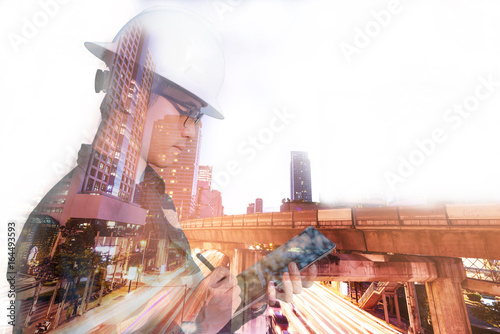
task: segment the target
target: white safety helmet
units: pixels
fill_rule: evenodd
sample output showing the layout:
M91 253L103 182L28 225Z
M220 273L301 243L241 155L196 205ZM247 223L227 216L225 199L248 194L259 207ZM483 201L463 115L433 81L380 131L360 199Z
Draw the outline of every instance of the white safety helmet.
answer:
M110 65L118 51L119 39L132 27L138 23L146 34L142 41L146 43L155 65L154 70L156 75L173 83L193 95L204 103L201 112L206 115L220 119L224 118L219 106L217 98L224 79L224 60L221 36L217 29L206 19L191 11L176 7L155 6L144 11L129 21L118 33L112 42L103 43L85 42L86 48L96 56Z

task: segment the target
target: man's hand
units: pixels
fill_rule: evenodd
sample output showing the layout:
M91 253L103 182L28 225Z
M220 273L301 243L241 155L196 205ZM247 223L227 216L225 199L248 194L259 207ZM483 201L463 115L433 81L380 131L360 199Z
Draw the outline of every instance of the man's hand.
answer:
M271 306L275 304L276 300L281 300L285 302L293 302L293 294L298 294L302 292L302 288L308 288L312 286L317 275L317 270L316 265L313 265L308 268L304 275L301 275L296 264L292 262L288 266L289 272L284 273L282 276L282 286L278 289L273 281L268 282L267 291L267 300Z
M202 280L196 289L196 293L203 295L201 302L204 303L195 321L197 329L194 333L216 333L228 323L235 311L239 306L241 302L240 294L241 290L236 277L230 274L229 269L222 267L217 267L209 276Z

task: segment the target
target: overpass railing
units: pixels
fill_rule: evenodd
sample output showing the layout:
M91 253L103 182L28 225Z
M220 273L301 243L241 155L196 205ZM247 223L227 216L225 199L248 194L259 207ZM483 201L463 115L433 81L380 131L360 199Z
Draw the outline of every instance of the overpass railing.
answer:
M488 281L496 283L500 283L500 261L498 260L479 259L471 258L462 258L467 277L470 278L484 281Z
M334 209L263 213L204 218L181 221L182 227L186 229L215 228L281 228L299 228L307 226L314 226L328 228L385 228L392 226L399 228L405 227L412 228L448 228L452 227L483 228L489 228L500 229L500 204L485 204L467 205L451 204L453 205L426 206L352 208L344 208Z

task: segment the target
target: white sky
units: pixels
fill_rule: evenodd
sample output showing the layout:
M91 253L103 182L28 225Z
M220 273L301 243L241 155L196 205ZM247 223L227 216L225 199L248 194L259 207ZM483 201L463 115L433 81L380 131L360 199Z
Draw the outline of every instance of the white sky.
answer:
M219 99L226 117L224 121L204 120L202 164L213 165L216 175L229 171L227 164L235 163L240 167L228 182L219 182L227 215L245 213L247 204L261 196L266 210L278 210L282 198L290 197L289 172L290 150L309 151L313 172L313 199L336 201L397 200L415 203L425 201L498 201L500 197L499 154L500 86L480 87L482 78L500 82L500 3L495 1L369 1L292 1L219 0L215 1L178 1L207 17L219 28L223 36L226 62L226 79ZM78 1L70 0L51 8L53 14L43 23L43 4L60 2L3 0L0 5L2 75L0 81L2 182L1 221L22 219L53 184L74 166L80 143L90 143L99 120L99 105L103 95L93 91L95 69L103 65L82 46L85 41L110 41L125 22L141 10L160 1ZM40 26L17 49L9 39L15 34L22 37L23 26L37 18ZM276 131L268 130L275 114L284 110L293 117ZM453 105L470 102L473 110L466 118L447 112ZM420 153L416 141L427 142L435 131L440 131L433 149L427 144L428 155ZM260 135L264 141L254 155L249 152L251 145L249 137ZM357 51L347 58L341 49L348 44ZM400 167L401 159L415 161L413 166ZM372 36L363 39L358 32L366 28ZM384 27L377 23L375 16L384 21ZM483 100L474 98L477 89ZM387 181L389 171L394 187Z

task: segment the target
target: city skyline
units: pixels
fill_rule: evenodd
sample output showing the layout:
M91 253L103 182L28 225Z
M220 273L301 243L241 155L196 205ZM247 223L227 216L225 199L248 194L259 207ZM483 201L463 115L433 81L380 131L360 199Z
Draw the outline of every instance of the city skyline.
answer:
M366 279L366 269L387 264L388 272L372 279L380 283L401 273L399 281L418 280L405 269L421 260L422 272L430 271L417 282L425 282L432 321L448 328L468 325L462 287L475 283L464 279L464 264L460 258L479 257L497 262L500 213L500 158L495 144L500 141L500 42L500 3L463 1L374 1L330 2L321 0L299 1L172 0L168 3L187 7L208 19L222 35L226 73L218 103L225 117L222 121L203 116L199 136L191 141L177 161L180 167L158 169L167 184L166 193L171 196L180 218L202 216L202 205L208 215L229 215L223 219L193 219L181 223L184 242L188 238L193 250L209 245L238 245L229 263L241 265L246 254L238 251L256 242L277 246L287 241L303 227L314 225L338 245L340 261L327 266L336 274L341 269L351 276L359 268L359 279ZM89 240L97 252L122 258L121 277L132 265L146 269L135 285L144 281L149 266L151 282L160 285L158 272L181 265L180 254L167 239L177 234L156 223L175 216L171 210L140 208L141 190L150 180L141 180L134 166L142 130L142 110L147 99L148 68L154 67L154 59L149 59L144 73L130 71L126 64L138 56L131 51L119 72L104 74L112 80L125 80L107 101L94 91L96 69L105 70L104 64L85 49L83 42L112 41L119 27L140 11L166 0L54 1L32 0L0 4L4 77L0 85L4 97L0 102L2 112L2 191L0 217L19 239L40 235L33 248L17 246L19 260L28 265L48 255L50 247L38 247L62 241L71 244L73 230L54 235L59 223L100 228ZM290 152L306 152L310 162L311 206L283 201L283 213L244 216L259 211L279 211L281 199L291 194ZM141 299L136 292L131 306L126 299L109 296L111 308L101 307L111 326L128 315L117 304L133 308L141 302L146 310L153 310L148 288ZM157 303L154 316L181 301L190 284ZM192 43L184 59L200 53L201 44ZM353 206L349 203L390 204L383 208ZM78 321L94 327L96 317L80 317ZM317 202L347 204L341 208L320 207ZM487 271L472 267L466 273L481 276ZM327 304L323 310L312 314L335 315ZM408 310L419 309L410 304L418 299L407 296ZM401 268L395 271L393 266L404 257ZM126 108L115 110L118 99ZM101 275L100 293L107 275ZM357 277L347 276L343 280L353 282ZM45 239L42 229L52 236ZM37 312L44 313L42 302ZM327 281L338 276L324 276Z
M277 209L281 198L289 194L288 155L291 150L307 151L312 162L313 201L342 202L372 198L395 202L423 203L436 201L493 202L500 200L500 160L491 150L491 144L500 140L495 124L500 124L498 91L500 48L492 32L500 29L496 14L500 5L490 4L480 7L467 3L453 6L445 2L420 1L402 4L386 26L371 37L363 31L375 21L378 13L388 10L386 3L292 3L277 1L272 6L262 1L235 5L222 14L210 3L194 1L186 5L215 23L223 36L226 62L226 78L219 100L226 117L223 121L203 119L203 139L199 163L213 166L218 190L224 194L225 210L228 214L245 212L246 204L260 197L266 202L264 210ZM141 9L154 5L156 1L67 3L44 27L37 27L37 34L14 47L9 38L3 41L7 66L2 87L6 97L0 105L6 112L2 133L7 143L2 154L14 162L3 166L6 179L4 201L6 219L23 219L49 189L74 166L81 143L91 143L100 120L99 108L103 95L93 93L95 69L100 63L82 47L85 41L111 40L120 26ZM22 35L21 17L29 18L43 10L35 0L31 7L10 4L2 13L2 24L6 32ZM422 25L422 17L429 17L432 26ZM261 25L252 24L255 15L261 18ZM64 74L61 68L71 69L71 78ZM88 17L94 17L97 24L89 24ZM482 99L475 97L476 88Z

